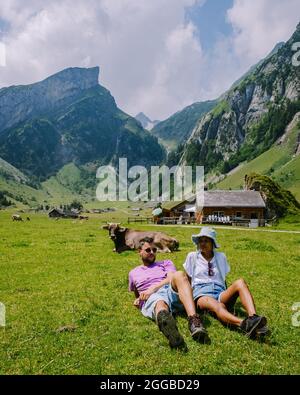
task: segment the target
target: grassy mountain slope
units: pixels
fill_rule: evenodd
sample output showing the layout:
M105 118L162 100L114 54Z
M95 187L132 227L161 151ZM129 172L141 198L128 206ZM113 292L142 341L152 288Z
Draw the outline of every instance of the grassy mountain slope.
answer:
M300 122L296 122L296 116L282 139L278 140L271 148L251 161L242 163L237 170L233 172L215 185L216 188L225 189L233 188L234 189L243 187L244 183L244 176L253 172L268 175L273 179L281 184L285 188L291 190L300 201L300 155L295 155L295 151L297 147L300 131Z

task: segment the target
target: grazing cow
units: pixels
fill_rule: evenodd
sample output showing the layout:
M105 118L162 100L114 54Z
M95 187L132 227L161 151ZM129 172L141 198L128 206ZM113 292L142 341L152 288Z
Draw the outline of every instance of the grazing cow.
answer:
M12 216L12 220L15 221L23 221L23 218L19 215L15 214L13 215Z
M134 250L139 249L140 241L146 237L152 238L159 252L171 252L179 249L179 244L177 240L173 238L162 232L148 231L141 231L130 229L124 227L120 227L120 223L109 223L101 228L108 230L110 239L114 242L115 248L113 251L120 253L127 250Z
M79 220L87 220L90 218L88 216L80 215L79 218Z

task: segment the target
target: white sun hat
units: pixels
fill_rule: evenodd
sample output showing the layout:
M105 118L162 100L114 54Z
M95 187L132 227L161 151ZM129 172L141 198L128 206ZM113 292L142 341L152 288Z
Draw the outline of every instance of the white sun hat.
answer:
M198 247L199 241L199 239L202 237L207 237L213 240L215 248L219 248L220 247L218 243L217 244L216 236L217 236L216 232L213 228L207 227L203 227L200 232L199 234L193 235L192 236L192 240Z

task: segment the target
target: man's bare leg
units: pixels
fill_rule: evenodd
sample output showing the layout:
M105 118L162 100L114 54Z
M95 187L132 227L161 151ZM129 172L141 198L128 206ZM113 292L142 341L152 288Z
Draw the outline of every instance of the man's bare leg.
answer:
M192 289L188 279L184 272L179 271L174 273L171 283L173 289L177 292L178 292L179 296L180 299L185 308L186 312L188 316L192 316L196 314L196 310L195 303L193 299Z
M155 308L155 315L157 318L158 313L162 311L166 311L169 312L169 308L167 304L163 301L161 300L157 302Z
M181 271L174 273L171 281L171 285L174 290L179 293L179 298L183 305L185 309L188 316L188 324L191 335L195 341L204 342L208 340L208 334L204 326L200 317L196 312L196 308L190 283L185 273Z

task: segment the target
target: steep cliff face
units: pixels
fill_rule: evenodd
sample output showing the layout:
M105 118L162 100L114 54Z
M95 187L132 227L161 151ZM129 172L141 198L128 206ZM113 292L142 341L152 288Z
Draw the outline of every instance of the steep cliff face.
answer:
M194 129L190 138L187 143L181 161L205 164L210 163L210 168L219 166L221 170L229 170L237 165L242 161L256 156L270 147L274 141L284 133L285 128L300 108L300 67L295 67L292 63L293 52L292 47L293 43L300 41L300 23L295 33L287 43L279 48L277 52L260 64L241 81L223 96L218 104L214 109L201 119ZM224 163L228 168L223 169Z
M119 157L127 157L130 166L136 164L147 166L159 164L164 158L164 150L158 143L156 138L142 128L139 122L123 112L117 107L114 99L108 90L98 84L99 68L85 69L72 68L63 71L39 83L28 86L5 88L0 91L0 157L27 174L44 179L54 174L67 163L74 162L79 165L94 162L99 165L117 162Z

